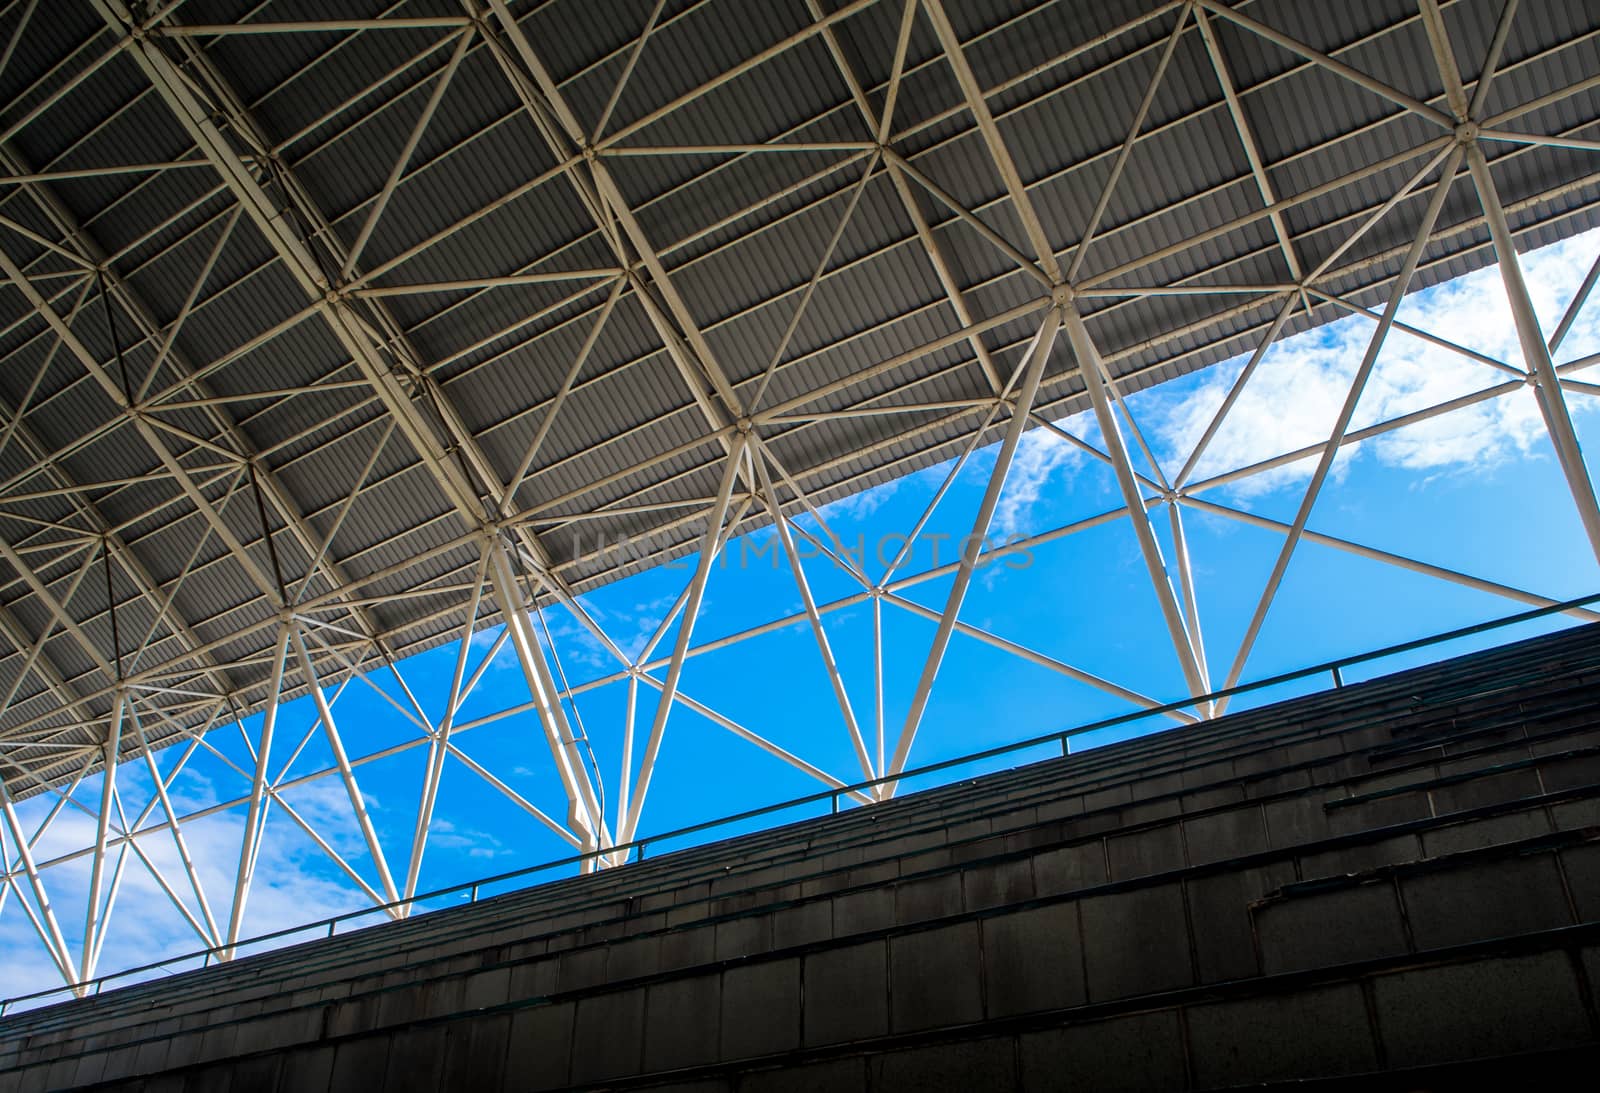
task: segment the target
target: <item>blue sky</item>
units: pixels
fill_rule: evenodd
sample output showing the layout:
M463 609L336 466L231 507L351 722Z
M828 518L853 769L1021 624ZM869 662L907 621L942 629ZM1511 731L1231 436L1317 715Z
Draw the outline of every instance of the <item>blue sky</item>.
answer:
M1310 528L1559 599L1600 591L1600 570L1585 540L1528 389L1343 450L1310 522ZM1181 696L1183 681L1127 519L1113 520L979 572L961 619L1162 701ZM1517 603L1307 542L1300 547L1243 675L1248 680L1520 610ZM802 623L688 662L681 690L848 782L862 777L809 628ZM1125 701L957 634L911 754L913 766L1127 712ZM1325 438L1373 325L1360 316L1329 324L1273 349L1197 469L1196 480ZM682 707L673 712L639 831L648 834L813 792L819 784ZM541 862L566 854L566 846L455 759L448 760L421 877L421 891ZM1184 513L1213 685L1221 684L1281 543L1281 534L1189 509ZM1110 470L1041 428L1026 434L996 518L995 536L1024 536L1102 513L1121 504ZM244 932L253 935L364 905L362 893L280 809L272 811ZM1502 374L1395 331L1357 410L1356 427L1499 382ZM770 545L770 529L729 547L730 564L714 571L694 638L699 643L800 609L792 573ZM1412 295L1400 319L1510 363L1522 360L1494 268ZM139 859L129 854L101 966L104 972L200 945ZM1231 361L1127 399L1169 477L1176 473L1243 361ZM559 817L565 811L536 722L524 714L461 733L455 743L534 804ZM912 527L949 467L927 469L829 506L824 515L847 544L866 540L868 575L883 571L872 544ZM417 746L357 769L362 789L397 881L404 876L427 749ZM642 643L692 573L689 563L653 570L585 595L584 604L628 653ZM385 698L400 699L390 679L349 684L334 710L351 756L422 738ZM887 746L891 752L935 625L892 605L884 608ZM172 784L177 809L203 808L245 792L250 759L231 725L210 735L222 757L199 753ZM1599 231L1524 256L1525 271L1545 330L1552 329L1600 246ZM286 789L283 796L371 885L378 882L337 777ZM871 605L863 604L826 615L825 626L865 735L874 737ZM236 808L185 825L214 914L225 926L243 817ZM970 524L994 461L992 448L970 458L900 575L926 568L937 535L949 559ZM0 997L60 982L11 893L0 911ZM1308 460L1200 495L1217 504L1291 521L1313 464ZM626 684L583 692L576 705L608 793L618 781ZM559 609L548 616L563 668L574 685L598 678L616 665ZM460 714L466 721L527 700L521 672L506 646ZM88 865L82 859L45 873L69 944L81 938ZM440 716L456 652L453 645L415 657L403 669L430 717ZM68 806L35 851L42 860L93 842L92 820ZM314 711L304 700L285 707L274 750L276 771L312 727ZM1556 356L1560 362L1600 352L1600 300L1588 307ZM1566 396L1596 476L1600 397L1572 391ZM816 558L805 569L820 604L860 590L849 576ZM130 819L152 802L152 781L138 762L123 765L118 784ZM141 843L198 917L170 838ZM329 746L312 732L287 777L329 766ZM915 585L905 597L938 612L951 585L948 577ZM655 711L654 691L640 688L636 760ZM35 797L18 808L30 832L52 803ZM1090 418L1061 423L1086 442L1101 442ZM1154 721L1082 741L1085 746L1172 722ZM74 797L94 809L100 781L85 780ZM1168 558L1172 550L1163 509L1154 522ZM1553 625L1545 622L1476 643L1491 644ZM474 640L474 666L490 645L492 632ZM166 773L182 748L155 757Z

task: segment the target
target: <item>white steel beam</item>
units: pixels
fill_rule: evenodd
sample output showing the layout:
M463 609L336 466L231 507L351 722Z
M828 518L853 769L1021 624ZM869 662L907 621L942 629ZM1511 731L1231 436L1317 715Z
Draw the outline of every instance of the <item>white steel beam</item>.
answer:
M301 669L302 680L315 702L319 720L340 773L351 808L365 844L378 872L386 903L398 903L399 896L381 844L371 820L364 797L358 784L330 706L297 625L291 623L289 627L291 644Z
M888 773L897 774L904 770L968 589L1002 491L1057 336L1066 306L1065 300L1049 309L1031 346L1017 366L1021 380L1014 376L1017 394L986 490L980 503L970 535L963 543L955 578L895 746ZM884 796L893 794L894 783L885 783Z
M506 546L495 536L486 532L484 542L496 600L529 691L532 696L542 732L569 803L567 826L581 835L586 850L600 850L610 845L611 839L588 768L569 719L561 695L529 614L537 609L526 596Z
M864 777L870 780L876 776L871 758L842 676L804 571L802 560L796 548L788 520L783 514L767 469L765 452L757 444L750 453L761 485L763 501L772 518L774 529L782 546L802 599L802 604L838 706Z
M74 985L81 981L72 964L67 943L62 933L29 842L24 835L15 811L11 795L6 786L4 777L0 775L0 807L8 830L26 873L43 921L46 947L68 985ZM19 902L26 906L19 893Z
M1158 541L1145 510L1145 504L1112 402L1100 355L1074 302L1062 310L1062 323L1072 347L1087 392L1154 591L1191 697L1208 693L1209 689L1201 658L1175 592Z
M1325 481L1339 452L1358 403L1424 250L1430 241L1434 227L1464 154L1464 147L1458 143L1450 149L1413 241L1394 280L1384 312L1376 326L1337 419L1253 614L1222 689L1230 689L1238 683L1247 660ZM1224 699L1217 703L1217 713L1221 713L1228 701Z
M230 960L240 936L265 818L264 813L267 803L269 764L293 622L291 617L280 620L273 656L255 761L230 915L223 956Z
M444 712L430 742L403 892L407 900L415 894L440 783L449 739L463 695L463 681L487 575L488 557L486 552L479 557L469 606L458 642L458 649ZM494 654L492 648L485 657L485 666Z
M1477 142L1470 143L1466 150L1467 163L1491 233L1499 269L1538 406L1573 499L1573 503L1596 558L1600 561L1600 508L1547 342L1541 329L1520 266L1520 262L1490 169Z
M634 837L672 708L677 696L684 662L703 599L713 560L720 548L724 523L730 506L734 484L744 457L747 440L742 434L735 439L724 469L716 501L708 513L696 570L688 585L673 651L659 697L656 711L642 757L639 773L629 803L626 829L619 833L619 842L629 842Z
M118 696L110 715L102 750L103 759L100 804L96 817L97 823L95 849L92 857L80 969L80 979L86 981L91 978L98 949L100 932L103 927L101 898L103 873L113 802L116 791L116 778L123 720L128 697L125 692Z

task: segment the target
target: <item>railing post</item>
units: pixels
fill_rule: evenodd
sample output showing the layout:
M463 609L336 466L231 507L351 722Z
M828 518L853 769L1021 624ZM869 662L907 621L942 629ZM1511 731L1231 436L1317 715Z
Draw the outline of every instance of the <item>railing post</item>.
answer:
M837 814L839 810L839 802L838 793L835 792L830 795L831 811L832 814Z
M642 863L645 859L646 853L646 842L642 840L637 843L637 849L638 861Z
M1331 672L1335 688L1342 688L1344 683L1340 669L1337 664L1331 667Z
M470 895L469 902L474 904L478 901L479 893L479 884L473 884L470 890Z
M330 939L335 935L336 921L330 921L328 924L327 935Z

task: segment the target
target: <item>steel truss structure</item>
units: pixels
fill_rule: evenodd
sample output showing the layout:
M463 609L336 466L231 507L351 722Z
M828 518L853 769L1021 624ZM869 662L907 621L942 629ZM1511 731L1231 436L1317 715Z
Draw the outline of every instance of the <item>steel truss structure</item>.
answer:
M415 893L444 770L459 765L602 868L636 835L674 711L688 708L832 788L905 771L949 646L959 633L1145 708L1153 699L960 618L1025 429L1048 428L1114 471L1120 506L1024 541L1033 546L1127 519L1190 697L1185 723L1223 711L1202 696L1238 683L1296 549L1308 540L1536 607L1551 598L1311 529L1310 516L1345 446L1531 387L1590 547L1600 559L1600 510L1565 400L1600 394L1560 348L1600 274L1598 259L1554 330L1540 328L1517 252L1600 223L1600 9L1499 0L1051 2L645 0L611 7L602 26L586 3L446 0L328 4L215 0L11 0L0 19L0 358L0 908L25 916L67 985L93 980L129 855L151 874L203 946L229 957L240 939L270 813L297 827L376 905L401 918ZM1195 470L1271 348L1287 336L1348 313L1373 318L1371 340L1326 441L1206 478ZM812 634L859 770L829 772L684 692L685 662L798 623ZM855 562L821 510L828 501L956 457L912 539L975 450L999 445L965 550L951 563L911 573L905 549L878 575ZM1215 660L1201 629L1183 518L1200 511L1279 531L1284 540L1240 647ZM696 642L695 627L719 552L745 531L770 525L790 566L802 608L730 636ZM1523 352L1503 361L1396 318L1407 292L1497 261ZM1481 390L1358 429L1354 410L1392 332L1399 328L1482 367ZM1240 352L1249 360L1177 475L1165 474L1123 397ZM680 597L640 652L629 655L583 605L583 592L679 556L693 561ZM566 812L543 811L461 748L464 732L510 716L537 724ZM427 754L416 827L403 864L377 834L359 783L362 765L415 747ZM904 722L884 724L883 616L895 610L936 623ZM339 696L378 673L397 686L394 743L351 755L338 728ZM1220 487L1303 460L1315 465L1293 520L1282 524L1206 498ZM827 638L827 614L869 605L876 637L871 708L857 706ZM227 810L245 817L232 893L206 892L184 827ZM359 868L284 797L296 785L338 778L370 864ZM608 685L627 688L620 768L609 781L592 762L572 702ZM544 618L566 613L616 659L615 671L570 686ZM457 714L506 644L525 681L527 700L471 721ZM197 753L232 767L238 788L215 806L184 812L169 791ZM72 942L50 897L51 868L86 861L90 875L82 932ZM449 643L457 650L447 696L420 696L406 680L405 655ZM43 861L33 852L65 810L93 817L93 845ZM845 568L860 590L820 603L807 581L803 550ZM116 784L128 763L149 773L154 795L131 815ZM254 765L234 763L209 735L230 724L243 734ZM309 731L286 730L279 710L301 695L315 703ZM912 585L950 579L942 611L907 598ZM292 765L316 733L334 758L321 770ZM15 803L41 793L52 801L40 824L24 824ZM167 876L148 848L174 843L184 876ZM1098 424L1096 445L1061 424L1083 410ZM501 625L474 668L473 636ZM658 694L651 717L635 716L641 689ZM74 795L98 777L98 808Z

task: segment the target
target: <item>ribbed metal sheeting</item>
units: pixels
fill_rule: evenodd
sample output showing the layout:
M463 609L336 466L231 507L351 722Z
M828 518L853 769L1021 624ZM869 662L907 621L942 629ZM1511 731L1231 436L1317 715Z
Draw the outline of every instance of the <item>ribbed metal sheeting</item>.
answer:
M292 517L316 539L330 526L391 420L332 330L204 156L137 63L105 0L61 0L28 21L0 78L6 174L55 177L0 187L0 244L106 371L95 379L14 285L0 292L0 398L6 423L26 409L0 456L0 530L78 627L70 633L20 571L4 566L1 689L18 688L0 735L74 724L105 713L111 643L103 575L72 542L113 528L124 563L111 567L122 633L144 634L169 592L173 607L138 665L183 664L247 704L265 677L274 608L107 390L107 380L165 403L293 389L293 396L148 410L168 448L259 567L269 568L257 506L228 451L257 460L282 569L297 584L311 559ZM191 0L159 22L151 40L212 96L221 84L252 122L218 121L270 195L297 186L349 249L456 44L449 27L177 38L159 27L349 18L364 5ZM846 150L780 153L611 155L604 160L715 358L743 400L750 400L871 156ZM365 288L616 267L618 259L482 35L475 37L356 266ZM1053 248L1070 262L1182 6L1137 0L1036 3L950 2L948 11ZM841 3L670 0L605 124L614 151L684 146L874 142L816 19ZM889 176L876 165L760 406L818 410L985 398L993 393ZM1078 278L1134 287L1292 281L1266 219L1180 246L1263 205L1202 40L1190 18ZM714 495L722 451L633 284L605 324L514 505L523 515L567 515ZM603 307L612 283L599 278L357 301L404 333L407 358L436 382L413 406L446 447L440 412L455 413L505 484ZM1313 266L1420 166L1442 129L1222 18L1210 19L1278 198L1289 199L1392 156L1390 169L1290 208L1283 217L1304 265ZM464 582L476 559L467 522L398 431L378 456L330 554L369 598ZM913 20L890 146L1020 250L1028 239L927 18ZM1091 331L1126 391L1141 389L1249 349L1280 303L1233 294L1085 300ZM843 418L767 431L773 452L821 501L950 457L983 418L968 411ZM1422 101L1443 102L1422 22L1411 0L1334 4L1240 0L1244 13ZM586 133L599 124L654 0L554 0L512 7L528 40ZM1489 110L1506 110L1586 80L1600 67L1600 7L1523 3L1506 46ZM1596 157L1574 149L1509 144L1493 148L1493 171L1520 239L1538 246L1595 224ZM921 187L911 189L976 321L1043 299L1044 288ZM573 589L592 588L637 568L617 555L581 556L599 538L650 537L666 557L693 549L701 524L688 508L583 521L583 535L540 523L543 545ZM1378 303L1420 218L1426 193L1407 200L1345 256L1328 288L1365 305ZM881 113L904 7L879 0L830 24L840 57ZM466 594L458 590L370 605L363 621L396 655L442 641L460 625ZM1431 284L1492 261L1471 187L1455 187L1417 281ZM1501 0L1457 0L1441 5L1466 80L1476 77L1500 14ZM1520 131L1594 137L1600 91L1592 86L1517 119ZM1075 363L1063 344L1046 371L1043 414L1055 418L1084 409ZM980 335L1002 373L1013 367L1037 320L1022 313ZM363 18L460 17L451 0L366 4ZM165 354L151 330L174 322L213 251L216 266ZM66 253L112 259L107 300ZM41 658L66 684L20 675L32 641L49 632ZM60 176L122 164L177 162L161 171ZM1292 332L1337 316L1322 305L1290 322ZM64 774L43 752L25 758L48 778ZM27 5L11 4L0 21L8 38ZM339 263L302 222L330 276ZM335 591L319 572L307 595ZM93 741L86 726L55 739Z

